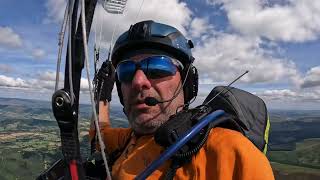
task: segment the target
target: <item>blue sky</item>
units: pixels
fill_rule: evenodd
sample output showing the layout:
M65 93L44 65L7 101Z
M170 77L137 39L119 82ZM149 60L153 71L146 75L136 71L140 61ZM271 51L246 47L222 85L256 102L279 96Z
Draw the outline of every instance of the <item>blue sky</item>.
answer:
M193 40L196 46L193 51L196 60L195 65L200 73L200 86L198 99L195 103L200 103L215 85L225 85L247 69L251 72L234 85L258 95L266 101L270 109L320 109L320 2L311 0L244 0L240 1L222 0L204 0L192 1L164 0L160 1L152 0L144 1L140 13L138 13L142 0L128 0L127 6L123 15L112 15L103 10L100 3L97 7L90 42L90 48L95 43L102 48L101 61L105 59L114 27L117 26L114 38L127 29L129 25L137 21L150 19L175 26L189 38ZM0 97L15 97L33 99L50 100L53 93L58 45L58 35L63 17L66 0L22 1L12 0L0 2ZM83 76L81 101L89 104L88 93L88 84ZM118 103L116 89L113 93L114 104ZM63 74L64 65L60 67ZM92 47L90 53L92 58Z

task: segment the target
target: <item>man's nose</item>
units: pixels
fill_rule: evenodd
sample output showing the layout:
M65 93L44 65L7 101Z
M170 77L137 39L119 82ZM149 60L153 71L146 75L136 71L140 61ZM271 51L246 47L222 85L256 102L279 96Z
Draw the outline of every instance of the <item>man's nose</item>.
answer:
M139 69L140 70L137 70L133 78L132 83L132 88L139 91L146 89L150 89L151 87L151 83L143 71Z

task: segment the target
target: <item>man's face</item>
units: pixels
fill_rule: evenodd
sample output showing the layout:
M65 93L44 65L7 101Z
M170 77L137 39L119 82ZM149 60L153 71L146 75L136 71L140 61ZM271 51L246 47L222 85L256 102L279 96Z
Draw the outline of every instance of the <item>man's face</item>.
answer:
M154 133L157 129L160 126L169 119L170 116L176 113L177 108L182 106L184 103L183 89L179 92L178 96L171 101L164 103L159 103L154 106L149 106L144 103L145 98L150 97L156 98L157 100L162 101L168 100L172 98L178 92L181 85L181 78L179 70L172 76L165 77L157 79L148 79L142 70L137 70L134 76L132 81L127 83L121 83L121 89L123 96L124 108L130 124L133 129L136 133L141 135ZM147 57L152 56L152 54L139 54L141 55L136 55L130 58L132 60L138 62Z

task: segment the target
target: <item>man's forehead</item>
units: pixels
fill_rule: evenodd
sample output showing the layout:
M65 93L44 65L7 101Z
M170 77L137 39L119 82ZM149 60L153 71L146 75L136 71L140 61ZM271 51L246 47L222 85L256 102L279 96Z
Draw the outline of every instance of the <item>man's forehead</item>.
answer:
M155 55L153 54L136 54L138 55L134 55L128 59L135 61L139 61L146 58Z
M156 49L137 49L139 50L135 50L128 52L124 55L123 56L122 60L128 59L137 60L145 58L150 56L157 55L164 55L172 58L174 57L170 54L164 51Z

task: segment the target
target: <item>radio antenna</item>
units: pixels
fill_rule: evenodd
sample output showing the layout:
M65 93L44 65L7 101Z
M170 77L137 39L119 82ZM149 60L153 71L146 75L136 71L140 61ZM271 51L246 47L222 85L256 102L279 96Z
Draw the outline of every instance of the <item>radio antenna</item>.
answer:
M246 74L250 71L246 70L244 73L237 77L237 78L227 85L227 87L229 87L234 83L244 76ZM222 90L207 102L205 105L207 105L218 96L224 91L224 89Z

